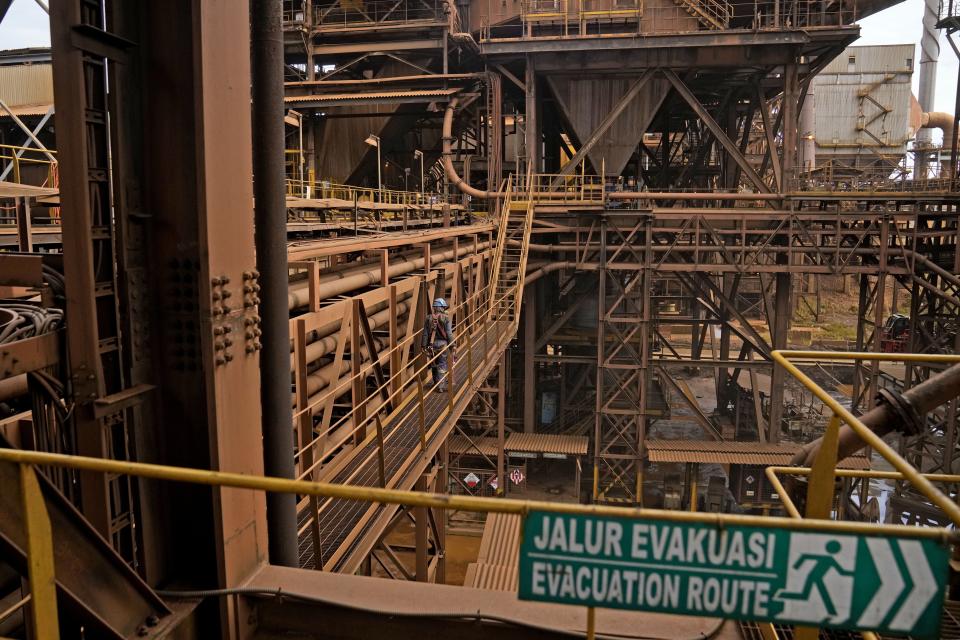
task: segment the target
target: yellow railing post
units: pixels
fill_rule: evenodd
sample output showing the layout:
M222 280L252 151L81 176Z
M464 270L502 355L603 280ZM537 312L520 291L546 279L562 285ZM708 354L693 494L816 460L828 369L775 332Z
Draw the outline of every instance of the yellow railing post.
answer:
M21 492L27 547L28 576L31 594L30 610L35 637L45 640L58 640L59 634L51 525L46 506L34 468L28 464L19 464L20 472Z
M841 420L835 412L830 419L821 446L812 465L807 488L805 518L813 519L829 519L834 498L835 478ZM794 633L795 640L817 640L820 630L816 627L805 627L797 626Z
M820 448L813 463L807 489L805 518L829 519L834 497L837 458L841 420L838 415L833 414L830 419Z

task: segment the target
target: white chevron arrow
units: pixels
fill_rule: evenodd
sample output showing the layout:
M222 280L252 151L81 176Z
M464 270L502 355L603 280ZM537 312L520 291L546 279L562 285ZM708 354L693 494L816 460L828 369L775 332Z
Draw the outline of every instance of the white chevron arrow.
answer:
M864 610L858 621L859 626L867 628L880 626L889 613L891 608L903 591L905 584L888 541L876 538L867 538L866 543L869 549L880 580L880 587Z
M910 631L916 623L938 591L938 585L927 560L921 542L914 540L899 540L898 544L913 584L913 588L890 624L890 628L895 630Z

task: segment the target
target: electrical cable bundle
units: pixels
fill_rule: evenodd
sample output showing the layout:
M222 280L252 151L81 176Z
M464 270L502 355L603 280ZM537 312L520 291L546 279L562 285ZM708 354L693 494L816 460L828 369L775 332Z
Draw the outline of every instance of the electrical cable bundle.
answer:
M9 302L11 303L0 303L0 316L6 315L4 311L12 316L9 322L0 327L0 344L9 343L44 334L55 330L63 324L63 310L55 308L43 308L28 304Z

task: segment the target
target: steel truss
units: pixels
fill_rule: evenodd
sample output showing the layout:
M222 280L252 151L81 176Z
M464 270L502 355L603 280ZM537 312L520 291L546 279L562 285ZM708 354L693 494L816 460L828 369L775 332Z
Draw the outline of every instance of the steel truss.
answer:
M642 266L650 263L652 256L652 221L649 215L634 212L621 214L607 211L600 218L599 281L597 302L599 313L597 337L596 411L594 437L594 471L593 496L595 501L643 503L643 447L648 419L646 407L649 392L650 340L652 318L650 300L652 273Z

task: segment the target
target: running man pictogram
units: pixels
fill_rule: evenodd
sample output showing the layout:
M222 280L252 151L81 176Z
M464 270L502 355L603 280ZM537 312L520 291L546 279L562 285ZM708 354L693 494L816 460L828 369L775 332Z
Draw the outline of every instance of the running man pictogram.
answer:
M843 568L837 561L835 557L841 550L841 544L834 539L826 543L825 548L829 555L825 555L817 553L804 553L798 557L791 568L797 571L807 560L812 560L814 564L807 574L803 588L797 592L785 592L781 590L775 594L775 598L784 601L788 600L809 601L814 590L818 592L828 616L832 618L837 615L837 611L826 583L826 574L832 569L842 576L852 576L854 572Z

